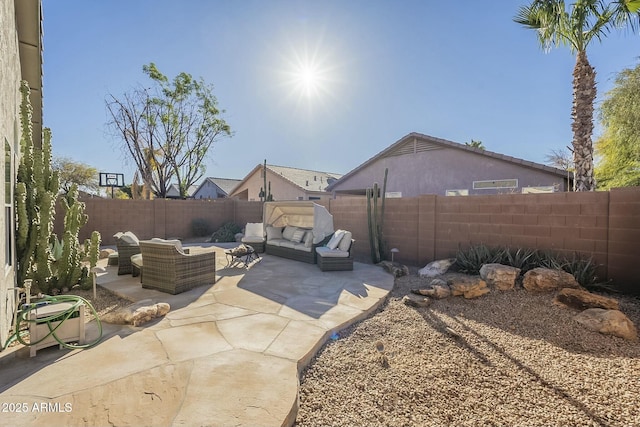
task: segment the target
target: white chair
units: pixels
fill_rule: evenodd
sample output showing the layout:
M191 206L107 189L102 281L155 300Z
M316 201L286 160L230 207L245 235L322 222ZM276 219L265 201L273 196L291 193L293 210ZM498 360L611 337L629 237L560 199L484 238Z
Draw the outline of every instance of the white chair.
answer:
M256 253L263 253L265 250L265 239L263 223L247 223L245 229L244 235L241 240L242 243L252 246Z

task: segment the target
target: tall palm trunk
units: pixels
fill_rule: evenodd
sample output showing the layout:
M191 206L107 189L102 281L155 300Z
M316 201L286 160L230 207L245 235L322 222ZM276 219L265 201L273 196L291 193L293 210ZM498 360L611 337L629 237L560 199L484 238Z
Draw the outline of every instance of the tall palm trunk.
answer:
M591 137L593 132L593 113L596 94L595 69L590 65L585 51L580 51L577 55L573 76L573 100L572 115L573 121L572 125L573 135L573 155L575 171L574 176L574 191L594 191L596 186L593 167L593 146Z

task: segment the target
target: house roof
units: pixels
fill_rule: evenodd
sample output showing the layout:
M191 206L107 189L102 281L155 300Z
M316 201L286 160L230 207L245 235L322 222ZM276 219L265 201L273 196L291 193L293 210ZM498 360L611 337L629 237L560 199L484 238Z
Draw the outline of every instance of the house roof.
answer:
M180 197L180 193L178 184L171 184L167 190L167 192L166 197L171 198L175 198ZM188 187L187 192L187 197L192 197L195 191L197 190L198 186L194 185L192 185Z
M525 160L462 144L414 132L412 132L358 166L341 177L339 180L332 183L327 187L326 191L332 191L333 187L349 178L376 161L388 157L414 153L414 149L418 151L427 151L434 148L447 147L462 150L516 164L521 166L543 171L563 177L567 177L567 171L546 165ZM412 142L421 142L420 147L414 147Z
M227 195L231 194L233 189L242 182L240 179L232 179L212 177L207 177L196 189L193 194L197 193L204 184L208 182L212 183L222 190Z
M266 164L266 167L273 173L280 176L281 178L304 191L324 192L329 184L340 178L341 174L318 171L289 167ZM255 173L263 167L263 163L255 166L236 187L237 188Z

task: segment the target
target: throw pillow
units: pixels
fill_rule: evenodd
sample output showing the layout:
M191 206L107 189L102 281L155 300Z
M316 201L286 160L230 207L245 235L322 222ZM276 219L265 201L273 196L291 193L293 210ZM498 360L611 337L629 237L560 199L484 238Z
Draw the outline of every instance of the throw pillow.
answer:
M305 230L301 229L296 229L293 234L290 240L293 242L298 243L300 243L302 240L305 234Z
M339 243L343 236L344 236L345 232L344 230L337 230L329 241L326 246L333 250L334 249L336 249Z
M312 247L313 243L313 233L311 230L307 230L309 231L306 231L304 239L305 247L310 248Z
M120 237L122 241L129 245L137 245L139 244L139 240L134 233L128 231L124 233L123 233L121 237Z
M345 252L348 252L351 245L352 235L351 231L346 231L344 235L340 241L338 245L338 249Z
M266 228L267 234L267 240L281 239L283 238L282 233L282 228L280 227L274 227L270 226Z
M287 240L292 240L293 235L297 229L297 227L291 226L286 226L282 234L282 237Z
M245 237L264 237L263 230L263 224L261 223L247 223L245 229L245 234L244 232Z

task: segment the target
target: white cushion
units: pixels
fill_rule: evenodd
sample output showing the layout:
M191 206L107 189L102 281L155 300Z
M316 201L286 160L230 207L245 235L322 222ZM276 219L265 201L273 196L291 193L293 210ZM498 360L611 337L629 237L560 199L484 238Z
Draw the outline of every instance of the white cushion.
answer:
M285 241L284 239L274 239L272 240L267 240L266 243L268 245L275 246L279 247L281 243Z
M339 243L343 236L344 236L345 232L344 230L337 230L329 241L326 245L327 247L331 249L335 249L337 248Z
M245 234L244 232L245 237L259 237L263 238L264 234L263 223L247 223L245 229Z
M293 234L290 240L293 242L298 243L300 243L303 239L305 234L305 230L303 229L296 229Z
M313 244L313 232L310 230L309 230L305 232L304 243L307 248L311 248Z
M264 237L254 236L244 236L241 240L241 242L246 243L261 243L265 241Z
M283 237L282 234L282 228L280 227L273 227L269 226L266 230L267 234L267 240L281 239Z
M352 233L349 231L345 231L345 233L338 245L338 249L342 251L349 251L350 245L351 247Z
M298 243L293 246L294 250L297 250L307 252L311 252L312 248L311 247L307 247L304 243Z
M124 242L128 244L134 245L138 245L139 244L139 240L135 234L129 231L127 231L120 236L120 239Z
M286 226L283 231L282 234L282 236L284 239L291 240L294 234L297 229L297 227L291 226Z
M349 253L338 249L331 249L327 247L317 247L316 252L319 256L323 257L346 258L349 256Z
M183 252L181 241L176 239L169 240L158 238L152 238L151 241L155 243L169 244L175 246L175 247L179 252Z
M294 242L289 240L282 240L279 246L281 247L290 248L294 248L294 247L297 243Z

